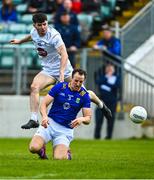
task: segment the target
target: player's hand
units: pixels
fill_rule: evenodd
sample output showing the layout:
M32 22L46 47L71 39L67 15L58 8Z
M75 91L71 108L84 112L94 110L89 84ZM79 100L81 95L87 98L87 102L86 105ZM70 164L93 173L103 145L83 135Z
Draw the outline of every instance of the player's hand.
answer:
M59 81L62 82L64 82L64 73L60 73Z
M44 117L46 118L42 118L42 120L41 124L44 128L48 128L46 127L50 124L49 123L48 117Z
M12 44L20 44L21 43L20 40L16 39L14 39L9 42Z
M70 123L70 126L73 128L75 128L82 124L82 123L84 120L84 118L82 117L78 117L80 118L77 118Z

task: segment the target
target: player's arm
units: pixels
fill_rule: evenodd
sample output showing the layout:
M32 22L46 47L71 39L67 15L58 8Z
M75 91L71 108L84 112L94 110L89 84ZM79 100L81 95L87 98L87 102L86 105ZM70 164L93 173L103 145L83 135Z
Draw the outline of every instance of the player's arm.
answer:
M20 44L31 41L32 39L31 40L31 35L28 35L26 36L22 39L14 39L9 42L12 44Z
M60 79L59 79L62 83L64 80L64 72L67 64L68 58L68 56L65 45L64 44L62 45L61 46L57 48L57 50L61 57L60 68Z
M48 95L46 95L42 101L41 105L40 106L40 111L42 118L42 120L41 125L45 127L46 129L48 124L48 123L47 108L50 103L53 102L54 98L52 96Z
M83 108L82 111L83 115L83 119L82 123L85 124L89 124L91 120L92 113L91 108Z
M71 123L71 127L73 128L78 126L82 124L82 123L86 125L88 125L90 123L92 114L91 108L84 108L82 109L83 117L79 117L72 121Z

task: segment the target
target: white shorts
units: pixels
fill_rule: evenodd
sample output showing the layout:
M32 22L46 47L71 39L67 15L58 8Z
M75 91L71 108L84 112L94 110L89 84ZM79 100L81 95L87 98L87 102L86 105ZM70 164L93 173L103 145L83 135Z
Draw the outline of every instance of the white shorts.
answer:
M54 68L54 69L46 67L43 67L43 70L40 72L50 77L52 77L56 80L58 81L59 79L59 68ZM64 74L64 79L66 79L72 76L72 73L73 69L70 63L69 63L66 68Z
M47 128L42 127L44 126L39 126L39 127L35 134L33 135L35 136L37 135L42 137L44 139L45 143L49 143L47 142L52 141L53 145L53 147L59 144L63 144L67 146L68 148L70 144L70 143L73 139L73 129L68 128L57 123L50 118L48 116L49 120L49 124Z

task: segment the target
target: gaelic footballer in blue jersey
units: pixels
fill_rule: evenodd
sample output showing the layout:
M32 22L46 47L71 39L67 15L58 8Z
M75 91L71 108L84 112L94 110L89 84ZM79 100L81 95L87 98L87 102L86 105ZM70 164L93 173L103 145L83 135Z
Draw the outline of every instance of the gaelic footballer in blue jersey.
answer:
M44 98L41 104L40 110L42 117L42 121L41 125L33 137L29 148L32 153L37 153L42 158L47 158L44 147L47 142L52 141L53 145L53 159L70 159L70 155L69 148L70 143L73 139L73 128L74 128L82 124L89 124L91 119L90 97L86 89L81 86L86 78L86 72L80 69L75 69L72 73L72 79L70 83L64 82L60 83L56 85L50 90L48 95ZM82 109L83 117L77 117L78 112ZM52 103L51 107L47 116L47 107Z

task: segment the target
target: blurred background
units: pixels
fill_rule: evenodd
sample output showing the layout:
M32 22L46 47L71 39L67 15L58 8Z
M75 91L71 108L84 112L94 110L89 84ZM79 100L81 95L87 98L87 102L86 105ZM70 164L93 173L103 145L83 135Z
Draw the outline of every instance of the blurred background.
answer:
M95 106L96 105L92 105L93 111L92 123L86 127L81 127L75 130L75 138L94 139L106 138L108 131L112 131L109 139L136 138L146 137L150 138L154 138L154 0L90 0L32 0L1 0L0 3L0 125L0 137L31 137L36 130L24 131L19 127L28 120L29 112L29 101L30 85L34 76L41 70L40 62L38 56L32 43L28 43L20 45L10 45L9 40L16 38L21 38L30 33L33 26L32 21L32 14L40 11L46 13L48 17L49 24L57 29L61 34L67 48L70 60L74 68L80 67L87 71L88 75L86 83L86 88L92 90L105 101L108 101L107 95L105 100L102 94L106 89L101 87L107 86L99 83L100 78L106 77L107 73L111 72L112 77L116 78L119 83L112 82L111 80L107 80L113 88L109 97L114 96L108 103L111 105L115 104L116 110L113 106L114 117L111 129L106 128L108 123L106 120L102 126L103 121L103 117ZM140 125L133 124L129 119L129 110L136 105L144 106L148 113L148 119L144 124ZM41 92L41 96L46 95L51 86ZM65 17L66 11L69 18L66 24ZM107 70L108 64L112 65L112 68ZM73 26L76 31L69 31ZM75 51L72 51L72 47L75 47Z

